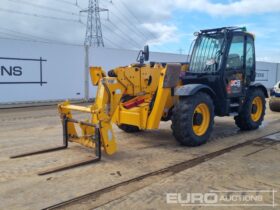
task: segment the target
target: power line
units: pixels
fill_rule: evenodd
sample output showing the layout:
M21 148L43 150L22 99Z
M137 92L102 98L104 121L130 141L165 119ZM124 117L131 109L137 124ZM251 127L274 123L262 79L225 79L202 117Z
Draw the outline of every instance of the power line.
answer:
M118 11L120 15L121 14L125 21L122 21L122 18L114 13L115 12L110 11L116 18L118 22L120 22L132 31L134 31L135 35L137 35L139 38L147 43L150 40L154 39L153 37L149 36L142 31L142 30L137 27L132 27L136 24L132 22L129 17L125 16L121 10L120 12L120 9L111 1L110 3L115 6L115 7ZM160 47L156 46L153 46L157 49L161 50ZM124 22L127 21L128 21L128 23Z
M147 41L146 37L143 38L143 34L142 36L141 33L139 37L139 32L134 28L125 22L121 20L121 18L117 15L115 13L111 12L115 17L118 17L116 18L117 22L121 23L132 31L135 32L135 36L136 35L141 39L145 41Z
M29 34L14 30L2 27L0 27L0 30L4 31L4 33L11 34L13 36L18 36L25 40L36 41L36 42L51 43L57 44L74 45L80 45L82 44L78 44L63 42L46 38L38 36L31 35Z
M11 34L13 36L18 36L28 39L35 38L36 40L40 39L44 40L48 40L40 37L36 37L32 35L28 35L21 32L16 31L0 27L0 30L4 30L4 33ZM3 33L2 31L1 33Z
M131 46L135 47L136 45L136 48L139 48L139 42L138 44L135 40L131 39L128 35L128 37L115 33L114 35L116 35L122 40L127 40ZM123 34L126 34L123 31L110 21L109 22L115 29ZM103 25L108 31L112 31L110 27L103 23Z
M0 12L4 12L34 17L38 18L42 18L62 21L71 22L81 22L81 20L52 16L33 13L30 13L13 10L10 9L0 8ZM111 27L110 27L104 24L104 27L109 31L111 31L112 26L113 27L117 30L116 31L121 33L122 35L118 33L113 34L117 36L122 40L127 40L129 44L130 45L137 48L142 47L142 44L139 43L133 39L129 36L126 36L127 32L124 31L119 25L120 24L116 24L111 21L108 22L112 25ZM123 15L122 15L130 24L124 21L122 21L122 18L114 13L113 13L116 18L117 16L117 21L128 28L129 29L137 33L137 37L146 41L148 41L151 36L145 35L139 28L135 27L133 27L134 23L128 18L127 18ZM10 0L8 1L16 2L39 8L53 11L75 16L81 16L79 15L68 11L42 5L28 2L24 0ZM73 5L78 7L79 8L78 2L74 3L68 1L62 0L60 0L60 2ZM123 48L117 44L110 39L106 38L107 43L108 42L112 45L121 48ZM32 36L36 39L34 40L42 39L53 43L57 41L46 39L46 38ZM96 12L104 11L103 9L98 6ZM128 11L133 15L133 14L129 9ZM28 36L33 37L31 36L33 35L26 35L24 36ZM101 27L101 22L99 19L100 23L100 29ZM91 31L87 27L87 31ZM119 10L120 12L119 8L115 7ZM101 37L102 35L102 30L101 32ZM90 11L88 10L83 10L86 11ZM88 1L92 1L94 0L90 0ZM99 0L95 0L93 1L97 1ZM100 20L100 16L99 14L99 18ZM90 20L88 17L88 21ZM140 22L138 18L137 20ZM103 45L104 47L104 43L103 41ZM122 14L122 12L119 13ZM104 10L107 11L109 10Z
M138 17L133 13L131 11L127 5L121 0L118 1L123 5L123 6L135 20L140 24L142 24L142 23ZM150 34L150 36L154 37L156 40L157 38L154 34L149 31L148 31Z
M38 40L31 39L19 38L5 37L1 36L3 37L0 37L0 39L12 40L27 41L32 42L36 42L48 44L56 44L70 46L84 46L81 44L75 43L59 42L50 42Z
M150 40L155 39L150 36L146 35L142 30L137 27L133 27L133 25L135 25L129 18L125 17L126 16L122 14L124 13L117 8L119 7L114 7L120 12L118 13L123 15L122 16L124 19L125 20L129 22L129 23L124 22L126 21L122 21L121 17L117 15L111 11L112 14L117 17L117 21L120 22L124 25L131 30L135 32L135 36L136 34L139 38L147 43ZM161 50L160 47L156 46L154 46L156 49Z
M30 13L22 12L17 11L8 9L0 8L0 12L12 13L15 14L29 16L33 17L42 18L56 20L70 22L79 22L79 21L74 19L64 18L52 16L43 15L34 13Z
M103 35L104 41L105 39L107 43L108 42L113 46L118 49L125 49L123 47L117 44L104 36Z
M77 20L65 18L61 18L52 16L40 15L35 13L31 13L21 12L13 10L0 8L0 11L5 12L17 14L22 15L30 16L40 18L44 18L56 20L59 20L73 22L78 22ZM131 45L134 47L135 46L139 47L139 43L135 42L134 40L129 37L130 42L134 42L135 43ZM113 24L112 24L117 30L121 31L121 33L125 34L125 32L123 30L119 29ZM119 35L117 35L122 39L125 38ZM45 38L40 38L38 39L42 39L46 40ZM111 28L107 27L108 30L111 30L109 29ZM51 42L54 42L52 39ZM37 38L36 40L39 38L35 37ZM116 44L113 45L116 46ZM47 41L49 41L48 39Z
M42 5L38 4L35 4L27 1L21 0L8 0L11 2L18 3L34 7L38 8L52 11L61 13L69 15L76 16L80 17L80 14L72 12L70 12L68 11L55 8Z
M133 29L133 25L136 25L129 19L131 18L126 17L122 11L114 4L112 3L119 12L119 14L121 14L123 18L124 16L124 20L125 20L130 24L124 24L127 26L133 30L133 31L137 33L141 36L145 38L143 39L147 41L152 37L150 35L150 37L148 36L141 30L137 27L134 27ZM113 15L117 16L116 14Z
M119 39L128 41L131 46L134 47L135 47L135 44L133 43L131 43L131 41L121 34L117 33L119 34L115 33L111 33L110 35L114 35L118 37ZM116 47L117 46L121 49L125 49L119 45L116 44L116 43L109 39L103 36L103 38L110 42L111 43ZM104 28L109 31L113 31L112 30L110 27L103 23ZM87 25L81 21L80 23L85 26ZM114 25L113 25L118 31L119 32L118 28ZM139 47L136 44L137 48ZM109 22L112 24L114 23Z
M121 14L121 17L115 13L111 11L109 12L112 13L114 15L117 22L120 23L125 26L129 29L134 32L135 35L137 35L137 37L146 42L155 38L152 37L147 35L141 30L137 27L132 27L136 24L129 19L131 18L127 18L120 9L111 2L115 7L118 11L118 14ZM121 28L119 24L115 24L110 20L109 20L112 25L124 34L126 34ZM135 40L130 39L130 37L129 36L130 41L137 44L133 46L137 46L138 49L140 45L141 45L140 49L142 46L142 44L136 43ZM162 50L157 46L153 46L156 48L160 50Z
M133 23L132 24L131 26L124 21L123 21L121 17L115 14L114 12L110 11L110 13L112 13L116 18L118 23L123 23L121 24L125 26L129 29L135 32L136 32L136 34L139 38L145 41L147 41L145 36L144 39L143 39L143 35L136 30L132 27ZM111 24L115 29L123 34L128 34L118 25L120 24L115 24L110 20L112 19L108 19L108 22L111 23ZM140 45L141 47L139 48L143 47L141 45L129 36L124 38L127 40L129 40L130 44L133 43L132 46L134 47L135 45L138 49ZM120 14L122 14L121 10L120 12L119 10ZM125 20L127 20L126 17ZM138 32L138 36L137 34ZM140 37L139 35L140 33ZM112 1L111 2L112 4Z
M48 39L43 37L32 35L18 31L2 27L0 27L0 30L3 30L9 33L11 33L23 36L24 37L30 38L30 37L35 39L37 40L39 39L40 41L40 39L45 41L52 42L57 42L54 40Z
M76 0L76 3L74 3L64 0L55 0L58 2L64 3L69 5L76 6L77 2Z
M73 6L78 7L80 9L82 9L79 4L78 1L80 0L72 0L76 2L75 3L64 0L53 0L60 3L62 3Z
M142 25L142 22L131 10L122 0L119 0L119 1L122 5L123 8L127 10L131 17L135 19L138 23L138 24ZM148 30L145 31L148 33L149 33L149 35L145 34L146 37L149 37L148 41L151 37L152 41L153 39L156 40L158 39L158 37L150 31ZM127 21L128 19L133 26L135 24L133 23L132 23L131 19L127 18ZM161 47L154 45L154 47L160 50ZM172 49L168 48L166 48L170 50ZM143 31L140 32L144 33Z
M18 14L22 15L26 15L30 16L55 19L64 20L70 21L77 22L77 20L62 18L54 17L50 16L40 15L33 13L20 12L13 10L0 8L0 11L4 11L6 12ZM29 34L25 34L21 32L13 31L9 29L3 29L5 30L14 33L19 33L23 35L20 37L27 37L26 39L32 40L36 40L36 41L40 40L44 40L44 42L49 42L53 43L58 42L53 40L52 40L41 37L35 36ZM116 34L118 36L123 40L126 39L128 39L132 46L137 46L138 49L138 43L133 40L130 38ZM106 41L108 41L111 45L116 47L118 48L122 48L122 47L111 40L107 38L106 37ZM36 6L40 7L40 5L30 3L33 5L31 6ZM115 27L120 31L125 34L122 30L118 29L114 24L113 26ZM43 6L44 8L49 9L54 9L52 8ZM28 3L25 1L20 0L20 2L24 3ZM111 30L112 29L107 26L105 27L109 30ZM61 10L58 11L61 12ZM31 36L32 38L32 39L30 38ZM10 33L9 35L11 35Z
M10 36L14 37L24 40L32 40L30 38L26 38L22 36L14 34L8 32L4 32L0 31L0 34L5 35L9 37L12 37Z
M0 39L11 40L24 41L28 41L37 42L34 40L29 40L31 39L27 40L29 39L19 38L15 38L3 36L0 36ZM0 33L1 35L1 31Z

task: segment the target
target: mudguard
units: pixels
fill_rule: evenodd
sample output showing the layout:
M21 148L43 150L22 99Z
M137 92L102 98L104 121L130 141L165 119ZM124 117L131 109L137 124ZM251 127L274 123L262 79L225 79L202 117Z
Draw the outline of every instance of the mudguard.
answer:
M249 85L249 88L260 88L264 93L266 98L269 98L268 92L266 88L263 84L259 83L254 83L256 82L252 83Z
M182 86L175 89L175 95L178 96L191 96L195 94L200 91L206 92L207 93L211 96L214 97L216 95L214 91L208 86L201 84L189 84Z

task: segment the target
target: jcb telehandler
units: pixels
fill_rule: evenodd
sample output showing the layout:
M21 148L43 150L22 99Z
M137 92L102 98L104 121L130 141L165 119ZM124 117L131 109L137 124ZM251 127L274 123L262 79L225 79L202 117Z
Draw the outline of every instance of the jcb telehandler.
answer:
M165 63L155 62L145 63L149 58L149 51L147 46L138 56L139 63L117 68L108 72L108 77L101 67L90 67L90 73L93 85L98 86L95 102L90 106L86 107L71 105L68 101L59 105L58 109L63 123L64 137L64 146L46 151L51 151L67 147L68 141L75 142L91 148L95 148L98 158L89 162L101 159L101 146L105 153L112 156L117 150L116 140L111 124L115 124L125 132L135 132L159 128L160 121L172 121L171 129L176 140L185 146L198 146L205 143L211 135L215 116L233 116L236 124L241 130L251 130L256 129L261 125L264 118L266 106L265 98L269 96L266 89L262 84L255 83L256 70L254 36L247 32L245 28L233 27L220 28L205 30L195 33L196 39L190 57L190 63ZM73 119L71 111L90 113L91 118L84 121L80 121ZM47 173L70 168L66 166L56 170L48 171ZM82 136L77 134L76 128L82 129ZM75 164L74 166L88 163L88 162Z

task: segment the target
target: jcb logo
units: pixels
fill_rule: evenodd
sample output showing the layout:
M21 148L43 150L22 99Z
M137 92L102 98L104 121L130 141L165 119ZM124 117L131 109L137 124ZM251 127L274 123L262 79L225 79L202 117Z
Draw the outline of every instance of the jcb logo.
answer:
M241 85L241 81L239 80L231 80L231 87L240 87Z

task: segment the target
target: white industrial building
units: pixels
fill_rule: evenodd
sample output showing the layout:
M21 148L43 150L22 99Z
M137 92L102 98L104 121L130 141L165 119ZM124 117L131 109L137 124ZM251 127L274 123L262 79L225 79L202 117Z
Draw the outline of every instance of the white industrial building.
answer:
M95 97L95 88L89 83L88 66L102 66L105 70L109 70L115 67L129 64L135 62L138 52L131 50L126 50L102 48L91 48L87 51L84 46L76 45L67 45L55 44L27 41L0 39L0 63L1 67L0 72L0 107L13 106L19 104L57 101L67 99L82 100ZM257 62L257 80L262 83L269 89L280 79L280 63ZM151 52L150 61L171 62L186 62L187 58L186 55L164 53L157 53Z

